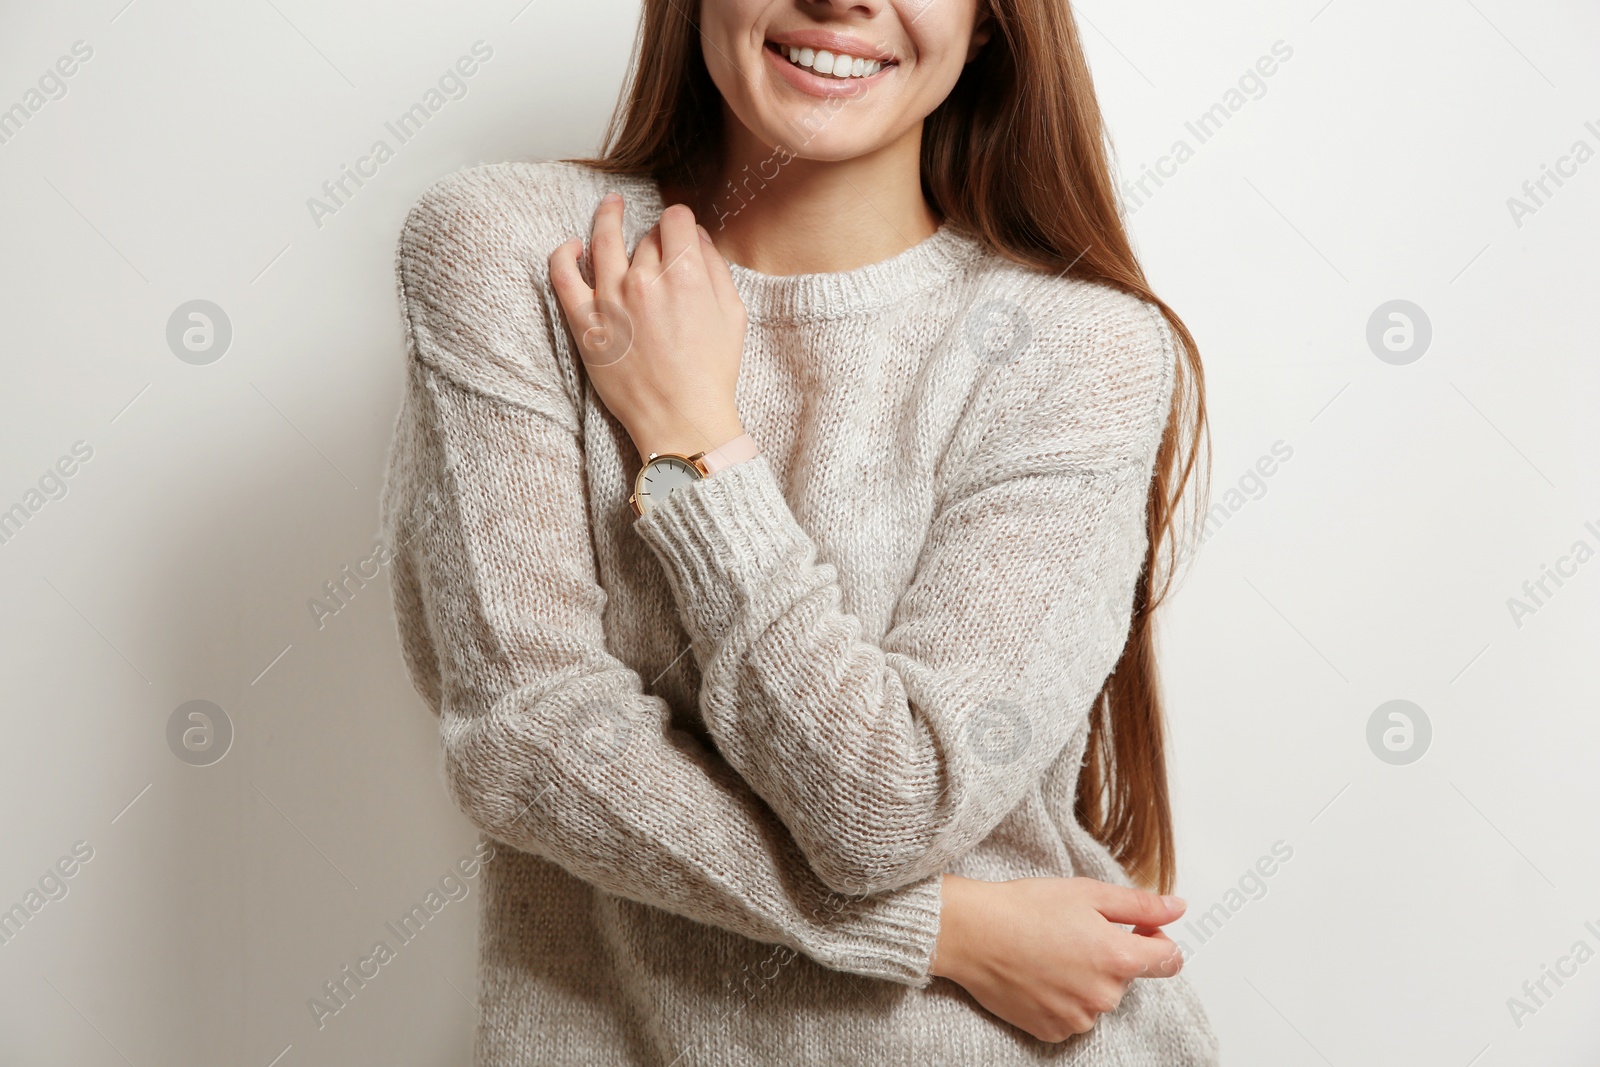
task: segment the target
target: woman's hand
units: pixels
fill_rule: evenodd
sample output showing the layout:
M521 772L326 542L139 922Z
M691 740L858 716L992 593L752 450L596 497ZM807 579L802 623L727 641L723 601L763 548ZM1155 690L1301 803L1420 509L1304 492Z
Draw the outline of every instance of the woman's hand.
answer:
M1172 977L1182 968L1182 953L1158 927L1179 918L1186 907L1182 900L1084 878L1026 878L1002 882L987 882L944 875L940 930L931 972L961 984L983 1007L1042 1041L1057 1042L1090 1030L1099 1014L1116 1010L1131 977ZM1117 924L1133 924L1132 932Z
M576 237L557 248L550 258L550 278L594 386L609 411L623 424L643 458L651 452L693 453L718 447L744 432L734 401L746 325L745 309L725 262L687 205L670 205L636 247L630 264L622 231L623 200L614 192L601 201L594 218L589 250L595 288L587 286L577 266L583 243Z

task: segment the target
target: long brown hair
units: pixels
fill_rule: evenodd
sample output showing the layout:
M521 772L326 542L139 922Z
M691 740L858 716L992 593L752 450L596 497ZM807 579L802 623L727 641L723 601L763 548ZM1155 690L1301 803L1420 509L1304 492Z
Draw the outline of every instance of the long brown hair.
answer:
M1172 406L1147 499L1148 550L1136 588L1129 638L1112 673L1092 706L1088 747L1077 787L1077 816L1139 883L1169 893L1176 875L1153 614L1170 591L1180 555L1175 517L1205 440L1206 467L1210 461L1202 369L1196 343L1179 316L1152 292L1124 229L1110 172L1103 121L1068 0L982 0L994 21L994 32L945 100L924 122L921 156L922 190L936 212L1002 256L1039 270L1107 284L1159 306L1181 347ZM605 135L601 158L578 160L611 173L652 176L665 187L700 188L717 179L723 141L721 97L705 66L695 22L678 0L645 0L629 78Z

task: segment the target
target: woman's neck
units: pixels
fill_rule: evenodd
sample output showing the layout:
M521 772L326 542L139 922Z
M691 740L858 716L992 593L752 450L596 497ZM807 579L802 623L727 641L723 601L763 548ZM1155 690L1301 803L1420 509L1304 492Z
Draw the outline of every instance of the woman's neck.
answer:
M711 189L663 191L666 202L688 202L722 254L731 261L767 275L841 272L885 260L926 239L938 229L939 219L923 197L920 175L920 124L898 140L870 154L846 160L827 162L801 159L758 142L736 118L726 114L727 148L720 178Z

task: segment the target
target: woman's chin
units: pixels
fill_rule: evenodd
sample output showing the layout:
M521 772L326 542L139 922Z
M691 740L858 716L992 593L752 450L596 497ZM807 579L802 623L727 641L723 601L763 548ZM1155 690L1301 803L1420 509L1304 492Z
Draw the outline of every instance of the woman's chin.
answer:
M853 159L870 154L885 146L891 139L885 135L861 131L818 129L803 123L798 116L789 121L777 123L769 130L755 131L764 143L776 145L774 153L784 165L796 161L831 163Z

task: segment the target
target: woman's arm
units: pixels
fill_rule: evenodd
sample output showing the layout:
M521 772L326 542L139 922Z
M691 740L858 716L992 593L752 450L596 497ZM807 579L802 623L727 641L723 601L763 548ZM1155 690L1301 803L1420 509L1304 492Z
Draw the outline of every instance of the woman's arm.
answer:
M439 715L446 779L455 802L482 831L516 848L545 857L600 889L758 940L788 945L830 968L915 985L926 984L940 917L940 879L934 876L896 892L860 899L833 893L814 874L779 820L717 754L668 726L668 707L606 647L586 506L587 491L576 410L555 363L542 291L494 215L502 192L473 192L466 177L437 186L411 213L402 238L398 271L410 359L404 403L396 428L383 509L402 647L414 684Z
M485 834L551 861L608 892L761 941L784 944L833 969L921 987L935 974L956 981L999 1017L1048 1042L1089 1030L1097 1013L1115 1009L1131 976L1175 974L1182 961L1154 928L1180 915L1151 894L1082 879L1029 879L995 884L946 876L863 898L828 891L775 815L716 754L668 728L665 702L643 692L642 678L606 652L584 508L583 464L574 436L540 415L463 388L413 359L385 496L391 572L404 656L416 687L440 716L448 788L459 807ZM1132 934L1118 923L1148 924Z
M976 384L943 378L945 401L961 405L936 478L935 508L915 574L881 642L862 639L860 621L845 611L836 572L790 509L773 463L764 454L683 486L634 522L634 529L662 562L701 671L700 709L719 751L776 811L829 887L855 894L894 889L938 873L988 835L1055 761L1086 715L1123 649L1145 548L1147 493L1174 386L1177 351L1158 308L1103 284L1068 283L1018 270L1010 274L1023 350L971 370ZM716 447L740 424L734 394L747 317L728 267L684 205L670 205L630 255L623 242L623 200L607 196L595 211L590 247L593 286L578 271L579 240L560 245L550 257L550 278L571 323L583 323L589 307L606 308L602 321L627 327L626 360L611 350L614 330L575 331L590 363L589 381L641 452Z
M684 486L633 524L664 566L702 671L701 708L719 751L783 819L826 884L845 893L873 893L911 885L942 871L986 836L1055 761L1085 717L1124 645L1146 546L1147 491L1170 400L1175 351L1157 310L1122 294L1093 289L1076 297L1089 305L1049 314L1031 308L1032 341L1024 351L989 371L946 454L939 500L914 577L880 643L863 639L859 620L844 610L837 574L791 511L775 470L764 455Z

